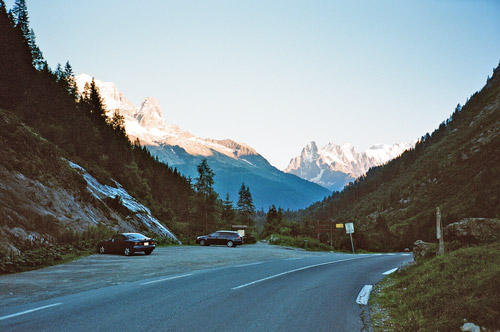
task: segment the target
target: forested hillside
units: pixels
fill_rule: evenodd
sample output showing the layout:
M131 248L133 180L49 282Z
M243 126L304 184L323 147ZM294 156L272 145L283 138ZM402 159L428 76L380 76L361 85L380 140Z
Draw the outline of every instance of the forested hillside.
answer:
M353 222L355 226L354 238L357 247L373 250L396 250L411 246L416 239L435 240L436 206L441 208L445 225L467 217L500 217L500 67L497 67L481 91L474 93L463 107L458 105L450 118L442 122L432 134L427 133L421 138L414 148L406 152L400 157L383 166L373 168L363 177L359 178L340 193L336 193L322 202L313 205L301 213L300 219L312 222L319 220L338 223ZM345 232L337 232L335 238L336 246L347 247Z
M29 27L28 12L25 1L17 1L12 10L8 12L3 1L0 1L0 116L2 132L1 138L2 181L11 181L7 177L14 175L54 187L60 186L74 193L74 200L84 200L84 181L81 174L69 168L62 158L82 166L94 177L104 184L114 185L115 181L121 184L131 195L151 209L153 215L182 239L192 239L194 235L230 224L234 220L224 219L230 209L233 217L236 213L230 201L225 203L211 190L200 190L200 184L182 176L175 170L153 158L146 149L129 141L123 126L123 118L117 112L111 120L105 116L106 107L95 84L88 85L80 98L77 90L71 65L57 66L54 70L49 67L36 43L35 34ZM76 223L62 226L55 217L50 219L51 228L44 223L47 219L43 212L35 210L15 213L4 203L0 202L0 226L9 228L24 227L28 234L32 232L57 239L65 229L82 230ZM129 218L118 200L109 202L107 208L121 212L122 218Z

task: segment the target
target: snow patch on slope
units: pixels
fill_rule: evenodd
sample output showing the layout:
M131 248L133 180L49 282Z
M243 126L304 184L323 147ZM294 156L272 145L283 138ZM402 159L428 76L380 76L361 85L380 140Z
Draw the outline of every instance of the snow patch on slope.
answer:
M163 236L167 236L181 244L180 242L172 232L164 226L155 218L147 207L140 203L127 192L118 182L114 181L115 187L102 184L93 177L82 167L68 160L67 159L68 164L74 169L78 170L83 176L87 183L87 190L97 199L101 201L105 198L114 198L119 197L122 204L124 206L130 211L148 228Z

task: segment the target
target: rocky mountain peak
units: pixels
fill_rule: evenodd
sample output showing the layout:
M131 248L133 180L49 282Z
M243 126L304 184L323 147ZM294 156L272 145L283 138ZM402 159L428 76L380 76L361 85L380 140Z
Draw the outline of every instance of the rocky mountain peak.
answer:
M152 97L146 97L142 102L139 110L135 117L136 117L140 125L149 128L161 127L165 125L162 113L160 102L156 98Z
M407 149L411 148L410 144L404 143L391 145L381 144L375 145L364 152L358 153L350 143L339 145L330 142L320 149L318 149L315 142L311 142L303 148L300 156L292 159L285 172L294 174L304 179L321 185L330 190L341 190L346 183L364 174L372 167L380 165L400 155Z

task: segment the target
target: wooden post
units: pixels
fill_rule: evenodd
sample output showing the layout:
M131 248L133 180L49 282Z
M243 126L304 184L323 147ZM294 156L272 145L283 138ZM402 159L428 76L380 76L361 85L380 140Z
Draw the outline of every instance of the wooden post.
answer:
M445 252L443 234L443 229L441 221L441 214L440 209L438 206L436 209L436 224L437 238L439 242L439 246L438 250L437 255L443 255Z

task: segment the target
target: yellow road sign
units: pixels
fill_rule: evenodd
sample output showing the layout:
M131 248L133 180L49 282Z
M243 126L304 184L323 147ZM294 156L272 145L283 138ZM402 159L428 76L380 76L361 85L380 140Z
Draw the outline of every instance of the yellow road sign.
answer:
M344 228L344 224L336 224L336 228Z

